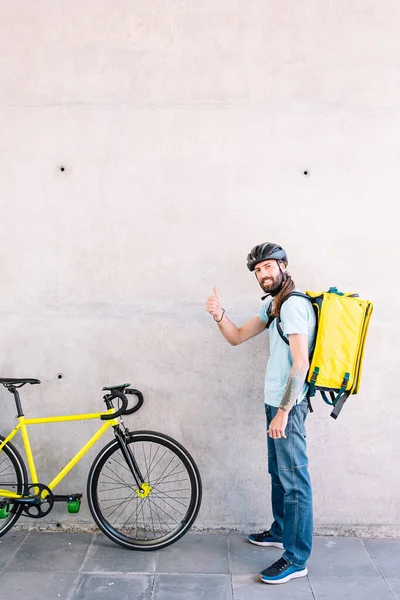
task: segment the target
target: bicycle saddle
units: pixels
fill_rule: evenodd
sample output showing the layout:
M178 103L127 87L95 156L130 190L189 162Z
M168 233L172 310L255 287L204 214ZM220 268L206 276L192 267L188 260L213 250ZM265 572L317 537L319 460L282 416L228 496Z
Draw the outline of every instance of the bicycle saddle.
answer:
M0 384L7 385L21 384L23 385L28 383L31 384L41 384L40 380L36 379L31 379L27 378L23 379L19 378L0 378Z
M123 392L125 388L129 387L130 385L130 383L124 383L126 384L122 384L108 387L103 387L103 391L110 391L117 390Z

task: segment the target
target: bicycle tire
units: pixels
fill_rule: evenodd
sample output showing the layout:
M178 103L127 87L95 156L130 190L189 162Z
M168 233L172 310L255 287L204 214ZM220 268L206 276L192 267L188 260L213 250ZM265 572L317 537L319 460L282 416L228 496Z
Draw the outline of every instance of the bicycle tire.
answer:
M28 477L26 467L18 451L9 441L0 452L0 488L9 489L19 494L23 493L24 488L28 481ZM13 503L10 499L9 510L9 516L0 520L0 537L4 535L18 520L23 509L22 504ZM0 435L0 442L3 442L5 438Z
M87 489L88 503L92 516L102 532L113 541L125 548L139 550L154 550L166 547L181 538L193 524L200 508L202 495L202 486L200 474L194 460L186 449L172 438L164 434L146 430L131 432L127 440L146 481L152 488L147 498L138 497L138 488L121 452L118 440L113 440L102 449L93 462L88 478ZM178 492L181 496L173 497L172 492ZM122 499L114 497L122 492ZM168 525L167 518L174 522Z

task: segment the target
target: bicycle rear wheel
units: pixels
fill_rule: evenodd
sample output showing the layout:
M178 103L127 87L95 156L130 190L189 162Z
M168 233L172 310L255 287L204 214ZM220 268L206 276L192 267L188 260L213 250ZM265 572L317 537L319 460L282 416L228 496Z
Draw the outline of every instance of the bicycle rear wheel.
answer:
M24 487L28 480L26 468L24 463L19 453L11 443L7 443L0 452L0 488L14 493L22 494ZM6 533L17 521L22 511L22 505L0 495L0 503L3 499L8 505L8 515L0 519L0 537ZM0 435L0 442L3 442L5 438Z
M186 533L193 523L198 513L201 502L202 488L200 474L192 457L179 443L164 434L148 431L131 432L127 441L145 481L146 497L140 497L138 487L122 454L118 441L114 440L103 448L93 462L89 475L87 489L88 501L92 516L103 533L115 542L129 549L150 550L162 548L176 541Z

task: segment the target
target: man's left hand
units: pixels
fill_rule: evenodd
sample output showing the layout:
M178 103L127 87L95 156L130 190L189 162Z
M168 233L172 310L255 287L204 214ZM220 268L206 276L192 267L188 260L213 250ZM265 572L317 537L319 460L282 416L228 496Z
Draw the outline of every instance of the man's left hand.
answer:
M271 438L275 439L286 438L285 431L288 420L288 412L281 409L278 409L276 416L272 420L268 429L267 432Z

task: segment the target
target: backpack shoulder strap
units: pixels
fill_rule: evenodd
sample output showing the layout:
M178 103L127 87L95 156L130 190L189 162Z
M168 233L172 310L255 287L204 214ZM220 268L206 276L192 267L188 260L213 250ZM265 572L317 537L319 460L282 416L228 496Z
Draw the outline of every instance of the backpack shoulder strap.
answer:
M277 319L277 329L278 333L283 341L289 346L289 340L284 334L281 324L280 315ZM312 299L306 294L299 292L294 291L289 294L285 299L282 304L288 300L291 297L295 296L304 298L312 302ZM276 317L271 317L269 313L269 319L266 328L268 329ZM271 304L267 312L270 313L271 308Z

